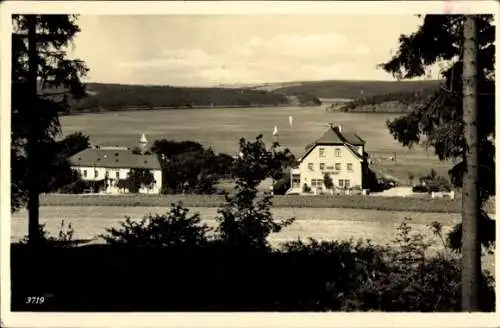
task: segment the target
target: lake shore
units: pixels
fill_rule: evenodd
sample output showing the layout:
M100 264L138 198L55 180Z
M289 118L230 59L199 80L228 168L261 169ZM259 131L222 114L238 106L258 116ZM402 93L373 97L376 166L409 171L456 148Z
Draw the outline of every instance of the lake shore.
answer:
M274 208L342 208L393 211L434 213L461 213L461 199L438 199L403 197L394 197L352 196L283 196L274 196L272 200ZM83 195L51 194L42 194L40 198L40 206L117 206L126 207L169 206L173 203L182 202L185 207L202 207L217 208L226 202L223 195L146 195L142 194L108 195L87 194ZM486 211L490 213L495 213L495 203L491 201Z

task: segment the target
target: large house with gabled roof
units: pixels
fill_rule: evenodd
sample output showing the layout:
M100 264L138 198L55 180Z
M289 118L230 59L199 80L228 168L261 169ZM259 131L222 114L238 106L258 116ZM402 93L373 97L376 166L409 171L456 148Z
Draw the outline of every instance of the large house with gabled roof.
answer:
M291 187L287 193L301 194L312 193L316 194L326 192L348 192L354 189L360 190L364 189L366 184L365 180L368 167L367 156L365 149L365 142L360 136L353 132L348 132L342 131L342 126L335 126L331 124L321 137L305 147L305 152L298 159L298 166L291 170ZM325 181L325 174L329 176L333 184L333 188L326 190Z
M147 140L144 134L140 138L137 149L115 146L111 147L105 146L94 146L86 149L72 156L70 160L73 169L76 170L84 181L101 181L105 184L102 193L113 194L128 192L126 189L120 188L118 181L127 179L132 169L147 169L152 173L154 180L150 186L145 186L139 189L140 193L160 194L162 186L162 167L158 156L147 152Z

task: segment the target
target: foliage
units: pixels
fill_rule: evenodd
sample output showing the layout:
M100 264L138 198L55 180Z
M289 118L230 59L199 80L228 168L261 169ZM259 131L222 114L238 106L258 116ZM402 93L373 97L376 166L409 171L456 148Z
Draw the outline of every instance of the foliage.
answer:
M14 310L34 310L23 301L27 291L34 290L53 295L50 302L43 306L37 305L38 311L245 311L391 311L437 312L460 311L460 268L459 255L427 252L430 243L420 234L412 232L409 220L399 227L394 244L383 246L374 245L369 241L292 241L275 250L257 253L245 253L231 245L225 245L207 238L206 231L196 216L188 217L187 212L179 203L165 216L149 216L139 223L129 220L122 223L122 227L109 234L108 244L56 249L50 252L28 252L17 245L12 245L12 302ZM485 271L481 288L482 311L494 311L495 303L494 279ZM45 268L34 276L27 273L43 264ZM137 279L141 284L129 284Z
M240 156L234 163L233 172L236 178L235 195L231 196L226 195L226 204L219 210L217 234L218 239L225 245L255 250L269 250L270 246L267 240L269 234L276 233L293 222L294 218L276 221L271 214L272 196L266 192L263 197L257 200L257 186L265 179L269 177L276 178L283 164L283 158L290 152L286 149L282 151L278 150L279 144L274 143L270 150L266 149L265 144L262 139L262 135L259 135L254 142L248 142L242 137L239 144Z
M49 234L45 228L45 224L39 224L39 233L42 246L56 246L69 247L73 246L79 242L74 239L74 230L72 227L71 223L66 225L64 220L61 220L57 235L53 236L49 235ZM29 236L25 235L22 239L20 243L23 244L28 244Z
M136 169L132 169L129 171L129 175L126 180L127 190L132 193L138 193L140 189L144 187L149 188L154 184L155 180L153 175L149 169L143 169L140 168Z
M41 179L41 191L46 193L56 191L63 189L71 188L70 185L78 185L81 179L79 174L71 168L70 157L89 147L89 138L81 133L77 132L69 135L63 139L52 144L48 144L44 147L40 149L40 153L45 160L45 161L41 163L40 168L43 173Z
M163 165L162 174L163 181L162 185L164 189L162 192L167 193L192 192L200 194L210 194L214 193L214 186L220 178L230 176L233 163L232 157L226 154L215 154L211 148L205 149L202 145L197 142L191 141L183 141L179 142L171 140L162 139L154 142L153 146L151 150L162 158Z
M343 310L352 311L411 311L428 312L461 311L461 306L461 266L459 258L444 254L439 252L435 255L428 255L428 250L434 243L426 240L421 233L413 233L409 224L412 219L406 219L399 227L393 245L383 250L384 266L379 266L377 270L373 271L370 277L361 281L344 299ZM483 311L493 311L495 302L494 284L489 273L485 272L483 276L481 290Z
M89 90L94 91L92 95L84 99L73 101L71 109L73 113L85 112L127 110L127 107L134 110L141 109L161 109L166 107L175 108L210 107L213 106L270 106L283 105L288 103L287 99L282 95L270 92L257 90L248 90L216 88L195 88L164 86L151 86L131 85L88 83Z
M409 147L424 140L424 146L433 148L440 160L454 159L457 163L449 172L454 185L460 188L464 169L465 140L463 135L462 104L462 97L463 15L426 15L418 31L409 35L402 35L398 52L391 60L381 65L383 69L403 79L408 79L424 75L426 67L442 60L455 62L442 73L446 83L426 103L408 114L387 123L389 130L396 140ZM495 147L491 139L495 134L495 78L494 74L495 52L495 27L492 23L493 15L479 15L477 20L478 42L477 78L478 84L478 107L481 108L479 120L479 162L481 166L479 177L480 200L483 202L495 193L495 162L494 158ZM482 215L478 220L491 220ZM461 245L454 245L457 249Z
M298 101L300 105L305 106L320 106L322 103L320 99L315 95L310 93L299 93L293 95L296 96Z
M324 173L323 179L324 183L326 189L331 190L329 189L333 189L334 185L333 181L329 173Z
M188 217L189 209L183 207L182 202L171 205L170 212L163 215L148 215L138 222L133 220L127 216L125 221L120 223L120 228L110 228L106 229L108 234L99 236L105 240L107 244L117 246L137 247L160 248L190 247L192 248L201 246L208 242L208 238L207 234L211 229L206 225L201 223L201 219L198 212Z
M36 15L37 47L35 54L38 62L39 91L38 96L32 95L33 91L30 87L28 79L29 73L27 39L28 33L29 15L16 15L12 16L13 29L12 38L11 103L11 180L11 210L15 211L23 206L27 200L28 183L27 178L29 156L36 158L37 164L44 168L52 167L51 163L60 163L56 155L50 152L58 150L55 138L60 132L58 114L67 110L68 106L66 94L71 93L76 99L84 96L84 88L80 81L80 77L85 76L88 70L82 61L75 59L67 59L67 47L69 43L80 30L76 23L77 15ZM41 178L44 190L59 186L49 175L55 173L52 168L37 174ZM31 95L36 98L36 116L31 112L33 107ZM35 142L32 148L28 149L27 139L30 135ZM61 88L63 92L57 93L53 91ZM65 176L69 176L70 172L66 170Z
M313 94L320 98L358 99L360 96L369 97L377 95L384 95L390 93L408 92L435 87L439 86L439 81L406 81L402 82L382 81L348 81L332 80L330 81L320 81L304 82L297 85L286 86L274 90L274 92L288 95L307 94Z
M291 181L290 174L284 174L282 178L276 181L275 182L273 186L273 195L285 195L286 191L288 191L291 186Z
M425 192L429 193L434 192L450 192L452 189L450 182L446 178L442 176L438 176L436 170L431 169L430 173L424 176L420 177L420 184L415 186L412 188L413 192Z
M435 93L438 88L437 82L433 87L427 87L423 89L417 89L409 91L403 92L392 92L384 94L379 94L367 97L359 98L351 102L349 102L341 106L340 111L350 111L354 110L359 107L370 105L379 105L386 102L396 102L404 106L408 107L412 106L417 106L423 103L431 96Z

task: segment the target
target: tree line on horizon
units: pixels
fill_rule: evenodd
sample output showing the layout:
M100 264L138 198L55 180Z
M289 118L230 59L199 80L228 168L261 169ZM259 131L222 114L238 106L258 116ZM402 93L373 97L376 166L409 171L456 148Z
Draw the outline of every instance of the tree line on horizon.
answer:
M176 108L219 107L254 107L281 106L290 105L289 99L286 95L260 90L215 88L207 88L160 86L127 85L96 83L90 83L85 86L90 91L86 98L75 100L70 100L71 105L68 109L67 114L73 113L130 110ZM297 94L299 105L316 105L321 104L316 97L306 94Z

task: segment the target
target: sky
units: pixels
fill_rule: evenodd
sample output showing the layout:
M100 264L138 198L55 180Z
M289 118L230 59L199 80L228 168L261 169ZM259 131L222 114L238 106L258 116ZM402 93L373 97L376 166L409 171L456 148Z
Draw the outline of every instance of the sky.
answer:
M415 32L422 20L413 15L243 15L190 15L148 15L110 16L82 15L79 19L80 32L75 38L71 56L84 60L90 69L86 81L91 82L134 84L149 84L183 86L205 86L225 84L253 84L279 82L323 80L393 80L392 76L376 66L390 58L397 48L399 35Z

